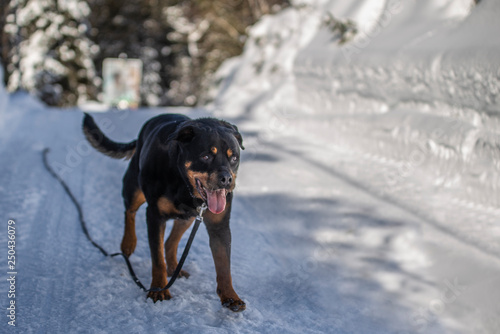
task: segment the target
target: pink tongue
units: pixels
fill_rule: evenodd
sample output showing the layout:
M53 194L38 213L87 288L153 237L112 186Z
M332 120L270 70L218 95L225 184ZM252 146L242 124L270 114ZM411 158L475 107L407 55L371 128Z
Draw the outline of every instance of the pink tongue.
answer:
M224 211L226 204L226 190L224 189L220 189L218 190L214 190L212 191L206 190L207 198L207 202L208 208L212 213L217 214L218 214Z

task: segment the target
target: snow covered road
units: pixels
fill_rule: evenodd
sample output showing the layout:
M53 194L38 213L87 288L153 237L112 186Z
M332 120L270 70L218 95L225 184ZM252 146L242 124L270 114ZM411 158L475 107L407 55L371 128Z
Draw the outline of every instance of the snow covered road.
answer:
M244 120L229 120L241 126L247 148L240 169L232 223L233 240L232 263L234 287L247 303L246 312L235 314L222 308L215 292L215 275L206 232L200 229L184 268L192 274L188 280L180 280L170 289L174 297L171 301L153 304L133 283L122 260L105 258L87 241L78 223L76 210L61 187L43 168L41 157L43 147L50 147L49 160L59 171L82 204L91 235L108 251L118 251L122 233L123 209L121 199L121 178L128 163L110 159L88 148L80 131L81 112L45 109L24 95L12 96L1 118L1 155L4 162L0 167L2 200L0 206L5 220L14 219L17 229L16 330L26 333L116 333L120 332L149 333L211 332L266 333L468 333L495 332L498 328L497 289L500 266L496 258L437 227L411 210L419 212L419 206L407 208L377 192L363 180L376 174L378 166L342 150L325 150L325 146L304 134L291 136L279 131L270 136L266 125ZM162 110L97 114L95 119L113 139L125 141L133 138L144 121ZM138 214L138 247L131 260L138 275L147 285L150 277L150 259L146 240L145 213L142 207ZM204 111L183 109L175 110L198 118ZM0 289L6 292L8 283L2 279ZM7 244L6 234L1 233L0 244ZM12 330L5 319L1 330ZM4 295L0 305L6 308L8 300Z

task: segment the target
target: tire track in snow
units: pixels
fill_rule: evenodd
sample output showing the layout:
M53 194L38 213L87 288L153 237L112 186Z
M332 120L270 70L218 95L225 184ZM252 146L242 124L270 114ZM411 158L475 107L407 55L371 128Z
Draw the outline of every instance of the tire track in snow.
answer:
M64 332L67 327L67 321L74 316L74 292L78 287L73 285L78 271L78 263L75 259L79 245L80 232L76 227L76 212L67 196L52 177L41 167L41 152L34 152L31 163L37 171L37 177L32 179L17 175L16 179L25 179L31 184L36 186L35 191L43 194L43 189L51 189L46 196L41 196L36 210L25 217L31 229L29 238L22 243L26 253L35 253L25 259L26 273L20 272L20 276L24 283L20 286L19 311L23 314L21 323L31 324L25 330L34 332L43 331ZM39 220L39 222L29 222L30 219Z

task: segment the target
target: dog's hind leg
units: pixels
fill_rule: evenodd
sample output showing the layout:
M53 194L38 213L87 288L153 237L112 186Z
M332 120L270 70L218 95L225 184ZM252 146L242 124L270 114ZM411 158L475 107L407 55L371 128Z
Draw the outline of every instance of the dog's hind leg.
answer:
M136 213L140 206L145 202L145 198L143 193L141 190L137 189L132 196L131 201L126 201L125 222L124 234L122 239L121 246L121 250L128 258L134 251L137 243L137 239L135 229L135 219Z
M178 264L177 257L177 252L178 246L182 236L185 232L191 225L194 219L193 218L186 220L175 220L173 227L168 238L165 243L165 254L167 266L167 270L168 276L172 276ZM188 278L190 274L182 269L178 276Z
M135 231L135 219L136 213L139 208L146 200L144 194L140 189L137 180L137 175L132 161L123 179L123 192L122 192L125 208L125 225L123 238L121 244L122 253L128 257L134 252L137 243L137 239Z
M135 229L135 219L136 213L140 206L146 202L144 194L139 186L138 179L138 161L137 156L134 156L131 161L123 179L123 184L122 195L124 200L125 210L125 220L124 233L121 244L121 252L128 257L135 251L137 240Z

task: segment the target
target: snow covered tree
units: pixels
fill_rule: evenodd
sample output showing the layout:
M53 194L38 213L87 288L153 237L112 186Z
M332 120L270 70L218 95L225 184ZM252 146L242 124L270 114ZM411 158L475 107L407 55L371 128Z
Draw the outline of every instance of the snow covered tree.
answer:
M55 106L70 106L96 96L98 87L100 83L94 68L93 57L100 49L87 37L89 29L87 17L91 13L88 4L81 0L10 0L5 20L3 41L7 43L3 48L4 59L6 70L6 83L9 91L26 90L35 95L48 104Z

